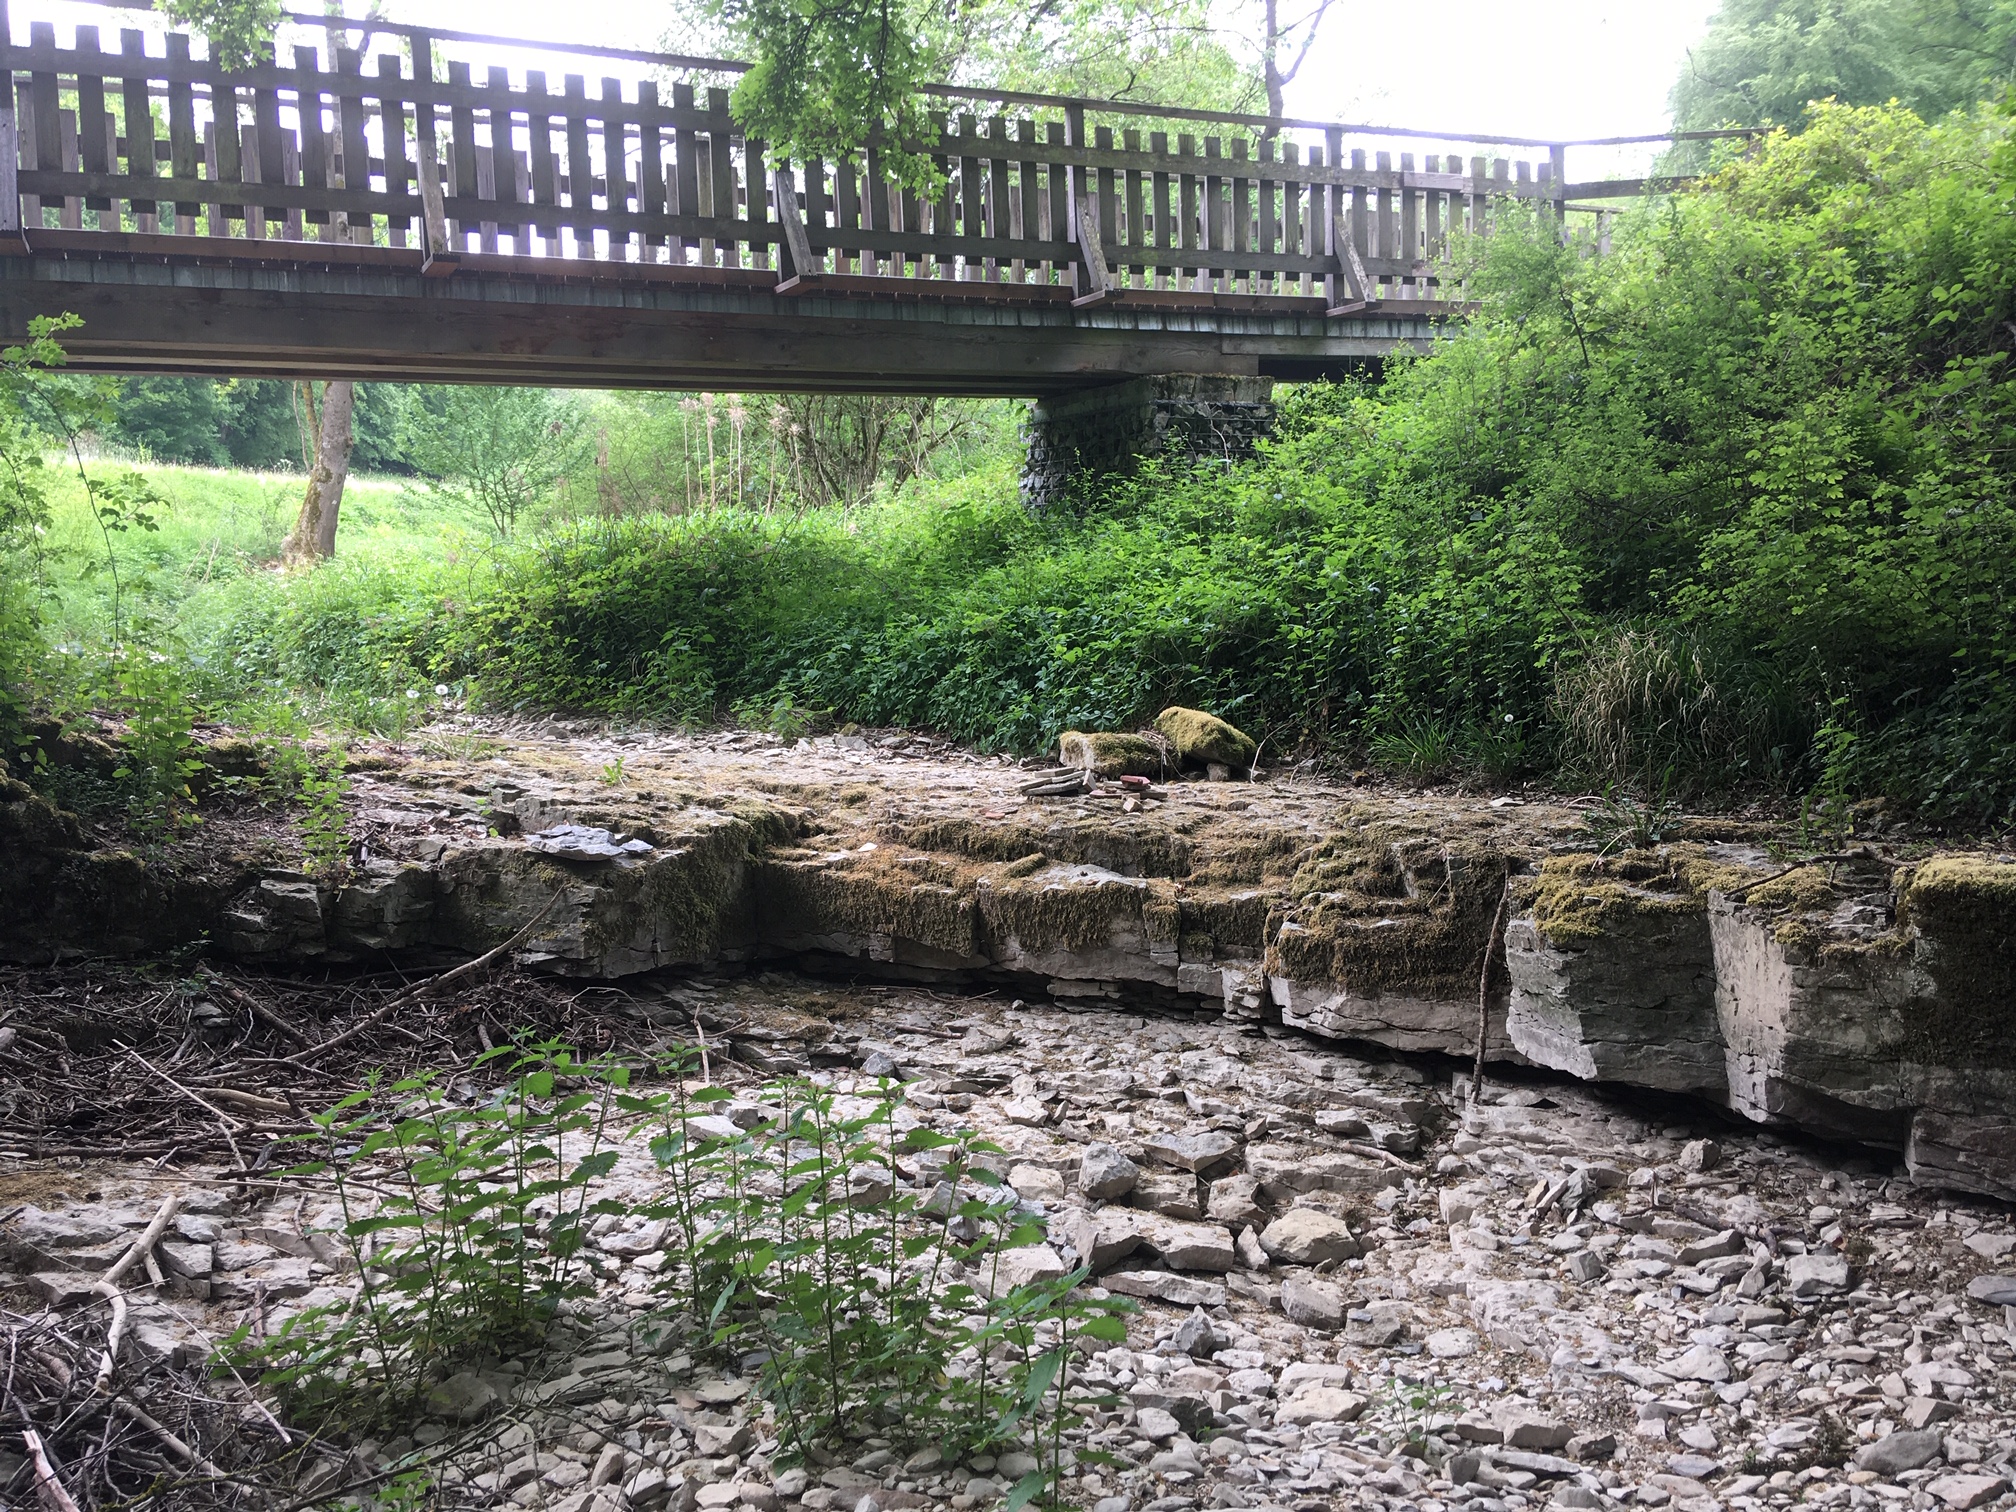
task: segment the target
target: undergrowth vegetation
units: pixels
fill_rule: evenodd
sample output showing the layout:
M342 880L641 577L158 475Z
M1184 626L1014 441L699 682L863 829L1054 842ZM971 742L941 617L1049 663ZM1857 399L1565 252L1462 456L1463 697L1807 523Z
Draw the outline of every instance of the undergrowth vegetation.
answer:
M306 1306L262 1338L243 1328L227 1347L282 1397L296 1423L327 1433L363 1432L408 1420L453 1376L513 1359L536 1366L562 1313L590 1304L611 1258L588 1242L601 1226L626 1220L670 1261L658 1274L659 1305L644 1326L665 1352L755 1368L758 1391L773 1412L780 1464L814 1458L860 1423L956 1459L994 1446L1029 1445L1039 1465L1010 1494L1011 1509L1045 1493L1065 1464L1060 1430L1094 1395L1074 1379L1073 1351L1125 1341L1127 1301L1078 1292L1084 1271L1014 1277L1014 1255L1042 1242L1043 1229L988 1166L1002 1151L973 1133L939 1135L904 1116L902 1086L886 1079L844 1095L816 1078L779 1078L737 1097L676 1055L637 1080L630 1066L543 1044L494 1050L451 1084L435 1074L365 1085L316 1118L310 1158L288 1174L329 1187L341 1222L311 1241L344 1279L336 1298Z
M313 574L236 570L190 586L162 632L189 661L191 696L210 709L272 719L278 705L396 735L450 693L491 709L576 709L634 721L745 720L795 736L819 718L934 728L982 747L1035 751L1065 729L1132 728L1169 701L1208 706L1264 738L1270 759L1314 751L1431 781L1528 779L1673 803L1778 793L1834 824L1849 802L1880 794L1950 827L2016 822L2016 681L2012 675L2016 302L2016 150L2008 114L1991 108L1928 125L1904 109L1818 106L1799 134L1776 136L1699 187L1634 211L1605 257L1514 210L1457 254L1481 313L1422 358L1393 358L1380 379L1285 389L1279 438L1251 463L1143 472L1072 517L1029 518L999 452L853 508L723 507L559 518L506 542L435 530L424 545L365 540Z

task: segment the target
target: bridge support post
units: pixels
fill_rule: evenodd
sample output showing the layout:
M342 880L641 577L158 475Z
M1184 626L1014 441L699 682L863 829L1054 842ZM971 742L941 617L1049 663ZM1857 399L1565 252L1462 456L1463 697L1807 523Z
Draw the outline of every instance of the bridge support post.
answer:
M1034 405L1022 432L1026 451L1020 490L1025 507L1036 513L1077 506L1100 481L1132 474L1144 458L1161 458L1178 464L1238 460L1251 456L1256 442L1271 432L1275 414L1272 378L1174 374L1135 379L1128 382L1044 399Z

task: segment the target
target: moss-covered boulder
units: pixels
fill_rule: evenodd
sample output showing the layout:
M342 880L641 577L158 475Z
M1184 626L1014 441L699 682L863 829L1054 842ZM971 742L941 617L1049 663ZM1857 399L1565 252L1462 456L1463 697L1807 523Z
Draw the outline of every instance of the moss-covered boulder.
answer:
M1157 744L1139 735L1109 732L1087 733L1073 730L1064 732L1059 739L1059 758L1062 765L1090 771L1098 778L1113 778L1130 775L1152 777L1164 775L1166 763L1165 754Z
M1226 721L1203 711L1172 705L1157 716L1156 728L1173 746L1179 759L1188 766L1225 765L1242 776L1251 770L1257 755L1257 744L1247 735Z

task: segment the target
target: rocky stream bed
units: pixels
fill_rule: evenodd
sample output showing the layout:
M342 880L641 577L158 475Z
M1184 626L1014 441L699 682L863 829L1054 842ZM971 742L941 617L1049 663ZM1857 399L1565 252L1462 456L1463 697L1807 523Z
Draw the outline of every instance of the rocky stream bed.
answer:
M623 736L553 730L368 751L353 776L351 873L339 883L304 875L270 834L173 866L107 848L18 790L1 803L0 956L28 964L0 983L0 1034L28 1027L32 962L207 948L212 1021L161 1053L275 1027L248 1006L261 980L440 971L503 945L552 1018L590 1001L625 1049L710 1037L713 1079L731 1089L802 1071L839 1088L895 1076L918 1125L994 1138L1007 1182L1050 1239L1013 1260L1034 1275L1087 1264L1094 1285L1139 1303L1126 1345L1089 1354L1085 1378L1114 1399L1072 1429L1064 1501L1103 1512L1229 1507L1413 1509L1643 1506L1972 1508L2016 1505L2016 980L2016 860L1867 842L1796 865L1767 826L1702 820L1640 850L1592 840L1587 812L1562 803L1368 792L1306 776L1028 799L1021 767L907 737ZM600 1290L523 1357L484 1361L445 1383L431 1416L397 1439L331 1444L313 1471L325 1489L429 1457L439 1505L594 1509L985 1507L1025 1470L1015 1451L956 1464L867 1424L832 1462L780 1468L775 1417L731 1364L658 1348L653 1280L669 1263L663 1226L610 1216L594 1238ZM278 1044L218 1078L243 1146L55 1155L10 1123L0 1154L0 1277L16 1319L76 1317L171 1185L182 1203L130 1305L133 1369L205 1374L209 1339L343 1292L324 1196L247 1179L248 1148L324 1095L297 1073L311 1051ZM444 994L385 1022L449 1055L486 1030ZM0 1496L33 1506L35 1465L0 1445ZM640 1157L609 1178L642 1202L656 1178ZM1468 1095L1480 1021L1488 1074Z

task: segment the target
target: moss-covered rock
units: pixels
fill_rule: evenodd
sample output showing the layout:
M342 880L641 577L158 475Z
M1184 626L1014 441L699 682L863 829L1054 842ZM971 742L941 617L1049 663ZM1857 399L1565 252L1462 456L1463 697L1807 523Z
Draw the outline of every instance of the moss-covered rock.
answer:
M1156 728L1172 745L1181 761L1190 767L1221 763L1241 775L1250 771L1257 756L1257 746L1250 737L1223 719L1200 710L1171 706L1157 716Z
M1101 778L1128 776L1156 777L1164 775L1167 764L1163 750L1155 743L1139 735L1111 732L1087 733L1073 730L1064 732L1059 739L1059 759L1063 765L1089 771Z

